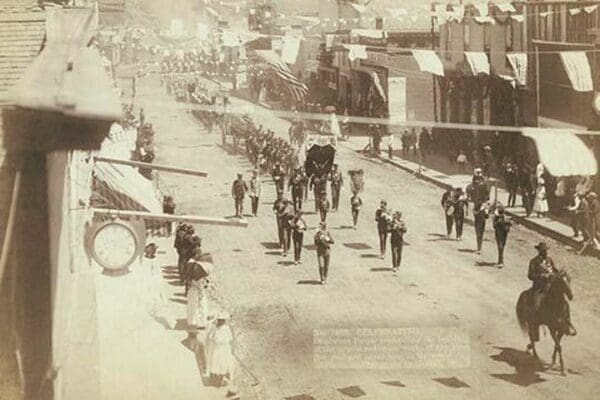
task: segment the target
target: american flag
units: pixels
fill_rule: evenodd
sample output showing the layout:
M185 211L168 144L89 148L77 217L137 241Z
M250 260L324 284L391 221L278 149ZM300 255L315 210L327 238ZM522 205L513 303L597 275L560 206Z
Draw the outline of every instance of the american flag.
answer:
M285 82L295 100L300 101L308 94L308 88L298 77L293 74L285 63L279 59L272 56L268 53L260 54L264 60L265 60L272 70L281 80Z

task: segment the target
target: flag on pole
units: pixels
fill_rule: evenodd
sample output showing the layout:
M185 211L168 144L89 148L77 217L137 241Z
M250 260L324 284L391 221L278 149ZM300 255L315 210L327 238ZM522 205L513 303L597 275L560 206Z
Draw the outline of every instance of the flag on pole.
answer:
M293 74L285 63L273 52L268 51L257 51L257 53L261 58L265 60L273 72L284 82L285 82L295 100L300 101L305 97L308 92L308 87L297 77Z

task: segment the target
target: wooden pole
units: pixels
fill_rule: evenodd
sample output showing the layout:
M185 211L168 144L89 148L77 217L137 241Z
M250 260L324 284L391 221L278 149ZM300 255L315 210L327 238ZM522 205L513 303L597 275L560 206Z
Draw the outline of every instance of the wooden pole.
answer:
M539 58L540 60L539 53L539 46L536 42L536 44L534 44L535 48L536 68L536 126L539 126L540 104L540 75Z
M207 177L208 175L206 172L195 170L164 165L158 164L147 163L143 162L126 160L107 157L100 157L98 156L93 158L97 162L105 162L109 163L125 165L162 171L202 177Z
M237 227L242 227L244 228L248 226L248 222L244 220L206 217L191 215L179 215L158 213L154 213L138 211L121 210L98 208L92 208L93 214L114 217L136 217L148 220L156 220L172 222L184 222L198 224Z

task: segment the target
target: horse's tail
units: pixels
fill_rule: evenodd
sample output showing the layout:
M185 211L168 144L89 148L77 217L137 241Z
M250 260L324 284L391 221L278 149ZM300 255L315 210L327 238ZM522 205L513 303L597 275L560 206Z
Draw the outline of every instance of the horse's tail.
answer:
M519 297L516 306L516 314L518 322L520 327L523 332L528 332L527 307L527 294L526 296L527 291L524 291Z

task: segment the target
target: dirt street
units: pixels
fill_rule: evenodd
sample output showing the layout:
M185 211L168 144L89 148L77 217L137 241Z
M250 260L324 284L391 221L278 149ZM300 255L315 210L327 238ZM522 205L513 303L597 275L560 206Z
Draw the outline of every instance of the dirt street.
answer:
M249 228L198 227L205 249L214 255L219 295L234 315L233 322L247 369L259 380L258 386L244 388L265 399L340 399L362 394L369 399L579 399L591 398L598 389L600 352L593 340L600 329L600 301L597 296L600 283L600 263L595 259L578 256L555 242L549 241L550 253L559 267L570 268L575 299L572 304L572 318L580 334L563 340L563 351L568 374L565 378L556 371L544 370L524 352L528 339L520 332L515 315L515 304L519 293L530 285L526 275L529 260L535 255L534 245L544 238L516 225L509 236L504 269L495 268L496 250L490 220L481 256L474 254L475 238L473 227L467 226L462 242L444 239L445 227L440 201L441 190L393 167L358 156L341 144L336 158L346 178L339 211L327 219L335 241L328 286L316 285L318 274L312 240L318 220L317 214L309 213L306 218L311 230L306 234L302 265L294 265L276 249L277 231L271 207L275 196L274 186L266 176L258 218L249 218ZM248 179L252 167L242 155L235 155L220 146L220 133L207 133L199 122L165 94L154 76L139 81L138 103L145 108L147 121L153 124L157 133L157 162L204 170L210 175L207 179L160 174L161 189L174 195L180 213L231 217L234 211L229 187L239 171ZM459 327L468 337L467 364L463 368L347 369L316 369L313 360L313 330L360 328L421 328L426 327ZM380 199L386 199L393 210L402 210L408 229L401 270L397 277L390 271L391 255L380 261L374 215ZM365 188L358 230L348 229L351 223L347 169L365 170ZM549 362L553 346L549 335L543 333L539 350L544 361ZM313 211L312 195L305 209ZM279 127L285 123L273 121Z

